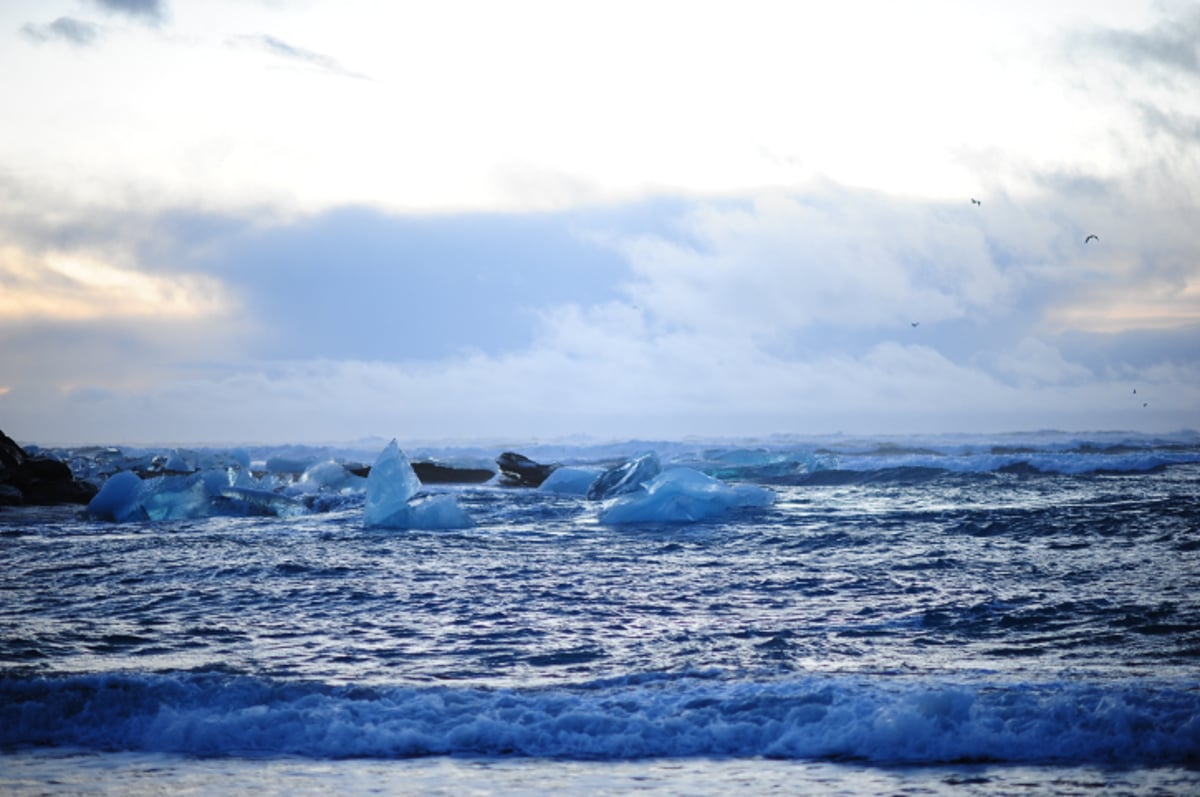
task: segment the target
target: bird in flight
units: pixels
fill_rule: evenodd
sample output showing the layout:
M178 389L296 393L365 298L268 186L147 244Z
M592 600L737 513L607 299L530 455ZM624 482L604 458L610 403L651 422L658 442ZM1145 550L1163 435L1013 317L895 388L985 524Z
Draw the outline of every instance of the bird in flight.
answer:
M911 322L911 326L915 328L918 327L920 322L918 321L913 321L915 322Z
M981 201L977 199L973 198L970 199L972 200L970 200L972 204L981 206Z
M1094 234L1089 234L1085 239L1085 244L1089 242L1094 239L1098 241L1098 236Z

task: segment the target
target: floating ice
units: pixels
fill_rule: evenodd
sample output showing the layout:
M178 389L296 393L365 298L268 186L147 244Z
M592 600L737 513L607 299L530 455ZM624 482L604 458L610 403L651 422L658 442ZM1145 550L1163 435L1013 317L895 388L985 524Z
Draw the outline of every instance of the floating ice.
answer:
M226 510L223 514L289 517L299 516L307 512L305 505L287 496L267 490L244 487L229 487L220 490L219 496L225 501L214 501L214 506L221 506Z
M567 495L585 496L591 486L604 471L598 468L561 466L550 474L538 489L541 491Z
M458 529L471 527L473 523L461 508L453 495L444 493L415 499L409 503L409 527L419 529Z
M141 508L140 499L143 483L140 477L130 471L121 471L110 477L86 508L86 514L95 519L121 522L138 519L145 519L145 515Z
M656 454L649 452L601 474L588 489L587 498L594 500L604 500L635 491L662 472L661 464Z
M602 511L599 519L602 524L615 524L649 522L689 522L710 519L721 515L734 508L770 506L774 501L774 493L767 489L750 484L729 485L690 468L677 467L664 471L646 484L637 492L619 498Z
M412 468L408 458L393 439L375 461L367 478L364 523L369 527L428 529L443 529L466 528L474 524L461 509L452 495L444 494L413 500L422 485Z
M212 514L210 510L209 493L206 487L203 472L188 476L163 476L144 481L140 503L148 519L153 520L177 520L204 517Z
M121 522L135 520L173 520L203 518L218 515L266 515L284 517L303 514L307 511L304 505L284 495L260 488L247 472L238 465L233 467L218 466L184 475L162 475L144 479L132 470L121 470L106 480L98 493L88 505L86 512L91 518Z
M322 490L342 491L363 490L366 485L366 479L352 473L341 463L331 460L327 460L313 465L307 468L295 486L295 492L304 493L318 492Z

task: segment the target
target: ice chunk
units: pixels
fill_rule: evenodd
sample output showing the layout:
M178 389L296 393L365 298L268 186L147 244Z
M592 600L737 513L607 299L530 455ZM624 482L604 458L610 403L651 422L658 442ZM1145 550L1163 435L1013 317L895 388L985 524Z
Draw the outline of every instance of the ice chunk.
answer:
M108 479L85 511L90 517L121 522L133 520L175 520L201 518L216 515L272 515L288 517L306 513L304 505L278 494L256 488L252 479L238 467L214 467L189 475L163 475L144 480L131 470L119 471Z
M265 490L235 486L223 489L220 493L220 498L224 500L226 509L231 513L242 515L293 517L305 514L307 510L303 504L289 497Z
M140 502L147 517L151 520L175 520L205 517L211 514L209 498L203 472L187 476L160 476L144 482Z
M310 467L318 463L314 457L306 457L278 455L267 458L264 466L266 471L277 476L291 476L296 479Z
M585 496L591 486L603 471L598 468L588 467L561 466L550 474L538 489L544 492L550 492L559 494Z
M691 522L719 517L733 508L770 506L774 501L774 493L767 489L750 484L729 485L690 468L671 468L656 476L639 491L617 499L600 513L600 523L615 524L649 522Z
M330 460L311 465L303 474L297 486L300 492L311 492L323 490L331 490L336 491L362 489L367 481L361 477L349 472L343 464Z
M203 473L186 476L160 476L143 481L135 472L121 471L109 478L85 511L92 517L122 522L129 520L165 520L203 517L209 514L209 503Z
M369 527L432 529L466 528L473 524L461 509L453 495L444 494L411 501L422 486L408 459L393 439L377 459L368 475L364 516L365 525Z
M453 529L470 528L473 524L471 520L461 508L453 494L438 494L414 500L409 502L409 514L410 528L425 529Z
M661 464L656 454L649 452L601 474L588 489L587 498L594 500L604 500L635 491L662 472Z
M166 472L181 473L189 473L197 470L197 466L194 453L177 449L172 451L163 465L162 470Z
M421 485L406 456L394 438L377 458L368 476L365 504L365 522L367 526L408 527L409 509L408 502L418 491Z
M141 507L140 499L143 488L143 480L131 471L120 471L109 478L86 508L86 515L96 519L123 522L128 520L147 519Z

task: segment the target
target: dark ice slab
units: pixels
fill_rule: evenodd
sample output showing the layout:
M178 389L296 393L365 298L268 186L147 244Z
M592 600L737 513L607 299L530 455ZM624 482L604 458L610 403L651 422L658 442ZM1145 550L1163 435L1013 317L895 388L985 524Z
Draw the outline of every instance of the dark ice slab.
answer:
M501 483L506 486L523 487L538 487L559 466L555 464L540 464L520 454L513 452L503 452L496 461L501 473Z
M485 468L469 468L452 466L432 461L413 461L411 465L419 480L424 484L458 484L469 483L476 484L488 481L496 475L495 471Z

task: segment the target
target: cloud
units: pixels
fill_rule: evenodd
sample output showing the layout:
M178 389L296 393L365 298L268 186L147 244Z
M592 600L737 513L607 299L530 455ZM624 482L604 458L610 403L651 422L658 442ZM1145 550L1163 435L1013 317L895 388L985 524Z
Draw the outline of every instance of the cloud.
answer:
M90 0L91 3L108 12L123 14L155 25L161 22L165 13L165 0Z
M985 194L983 207L902 197L822 182L739 197L674 199L542 214L404 215L356 207L308 216L206 214L193 209L57 209L56 214L34 214L18 192L0 218L9 229L0 268L0 372L8 389L0 408L23 437L41 442L343 441L369 435L432 439L524 441L581 434L607 438L978 430L1135 428L1165 430L1200 423L1200 355L1194 347L1200 316L1200 243L1157 197L1138 193L1139 178L1082 185L1063 177L1031 195ZM1129 385L1155 393L1154 412L1130 416ZM1102 241L1083 245L1083 231L1099 230Z
M99 36L100 28L92 23L68 17L60 17L52 22L40 25L31 23L24 25L20 31L29 39L38 43L44 43L57 40L79 47L85 47L94 43Z
M368 76L348 70L332 57L296 46L269 35L260 34L234 37L229 40L231 45L249 47L296 64L308 67L320 72L335 76L359 79L370 79Z
M1111 29L1092 30L1074 35L1069 41L1069 45L1103 53L1136 70L1147 72L1159 77L1193 79L1200 78L1200 8L1189 6L1182 10L1177 17L1164 19L1151 29L1138 31Z
M1180 112L1164 111L1150 104L1139 104L1139 110L1143 124L1148 130L1165 135L1170 138L1189 146L1200 144L1200 116Z
M203 275L156 276L103 261L85 253L55 252L33 255L15 247L0 248L0 321L22 321L33 319L80 321L117 317L164 318L189 318L219 315L230 311L231 301L218 281Z
M602 302L618 296L630 270L618 254L575 231L572 225L603 224L600 220L574 222L571 214L466 214L454 216L400 216L363 209L346 209L265 228L214 227L223 240L190 243L160 251L159 259L216 276L241 298L247 310L269 331L251 343L257 355L275 359L301 357L431 360L466 350L494 354L528 346L534 341L542 308L572 302ZM193 222L199 235L206 236L204 223Z

